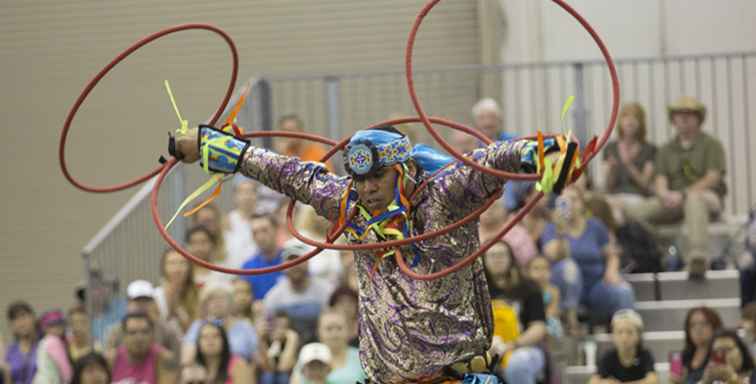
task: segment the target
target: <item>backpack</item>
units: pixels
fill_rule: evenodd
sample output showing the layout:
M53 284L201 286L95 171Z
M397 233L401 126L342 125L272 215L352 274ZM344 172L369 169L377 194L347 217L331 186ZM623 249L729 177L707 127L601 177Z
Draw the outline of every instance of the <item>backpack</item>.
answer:
M651 273L661 271L663 256L662 252L654 236L639 223L634 221L628 221L616 230L617 238L619 245L623 251L621 263L623 271L633 273Z

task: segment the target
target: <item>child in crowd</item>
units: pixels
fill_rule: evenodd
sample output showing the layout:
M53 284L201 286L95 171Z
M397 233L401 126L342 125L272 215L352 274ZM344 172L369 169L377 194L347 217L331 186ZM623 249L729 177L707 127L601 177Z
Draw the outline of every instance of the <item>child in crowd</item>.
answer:
M559 309L560 296L558 288L550 283L551 275L549 260L542 255L537 255L528 262L526 266L527 276L539 286L543 293L543 298L546 314L546 323L548 334L555 338L561 338L563 334L563 330L560 318L560 307Z
M657 377L654 370L654 357L642 344L643 322L639 314L633 310L624 309L618 311L614 314L611 322L612 330L612 340L615 347L603 354L598 363L598 372L591 377L590 384L607 384L621 382L628 382L648 384L657 384Z

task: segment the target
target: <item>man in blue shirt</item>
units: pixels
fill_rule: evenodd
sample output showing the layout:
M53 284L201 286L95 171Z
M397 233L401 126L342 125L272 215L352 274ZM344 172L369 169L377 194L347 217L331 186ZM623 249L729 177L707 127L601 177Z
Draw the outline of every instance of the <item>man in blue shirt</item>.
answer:
M258 253L254 255L242 265L242 269L262 268L275 266L282 263L281 250L278 246L277 239L278 222L272 214L254 216L251 222L252 236L258 247ZM255 300L262 300L265 295L275 284L283 272L274 272L260 275L243 276L244 279L249 282Z

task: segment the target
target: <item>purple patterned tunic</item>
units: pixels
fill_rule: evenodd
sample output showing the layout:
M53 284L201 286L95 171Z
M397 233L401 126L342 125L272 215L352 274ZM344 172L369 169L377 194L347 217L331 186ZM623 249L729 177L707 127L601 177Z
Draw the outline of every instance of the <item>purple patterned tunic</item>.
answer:
M359 302L360 354L363 367L368 377L378 383L403 383L438 377L447 366L485 352L490 346L492 327L491 304L481 259L455 273L433 281L417 281L401 273L392 257L384 258L373 272L378 259L373 251L357 251L355 257L359 283ZM338 217L340 200L351 179L330 173L318 164L276 154L264 149L251 147L244 155L240 172L294 199L314 207L319 214L334 222ZM412 200L413 235L436 230L456 221L480 206L503 184L502 180L475 170L459 162L443 171ZM425 274L444 269L479 248L478 223L474 221L445 235L402 247L402 254L410 264L418 254L418 262L412 270ZM477 162L486 166L512 172L520 171L520 152L525 142L499 142L474 151L472 155ZM376 235L372 233L362 242L377 242ZM359 214L355 218L356 224L365 225Z

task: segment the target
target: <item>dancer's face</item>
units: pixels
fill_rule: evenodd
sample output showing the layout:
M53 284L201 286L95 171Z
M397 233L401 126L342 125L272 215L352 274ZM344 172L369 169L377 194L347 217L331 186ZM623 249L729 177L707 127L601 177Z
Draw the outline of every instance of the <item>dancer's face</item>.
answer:
M360 203L370 211L384 211L393 199L394 192L398 172L392 167L383 167L370 176L360 180L355 180L354 183L359 196Z

